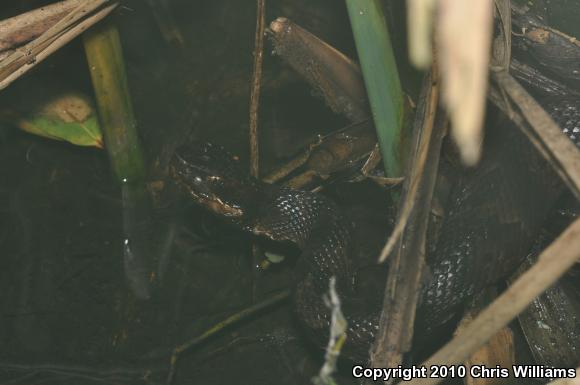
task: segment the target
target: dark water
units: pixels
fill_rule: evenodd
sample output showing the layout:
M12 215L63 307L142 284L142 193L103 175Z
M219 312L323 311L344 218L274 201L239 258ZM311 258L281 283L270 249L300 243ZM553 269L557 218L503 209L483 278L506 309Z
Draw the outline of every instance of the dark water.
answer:
M211 327L224 318L292 285L291 263L276 266L256 275L250 258L251 240L183 201L170 186L138 218L145 235L139 250L146 249L152 298L142 302L132 293L124 268L124 237L121 188L112 180L106 153L26 135L8 124L0 123L0 384L164 384L172 349ZM251 74L255 11L254 2L241 3L237 0L168 1L187 44L176 49L164 41L145 1L125 1L115 14L123 41L129 81L141 137L150 170L149 181L160 181L162 173L154 166L171 152L174 145L193 138L221 143L247 162L249 87ZM290 304L286 302L224 332L182 356L178 367L176 384L308 384L321 365L323 352L312 348L296 325ZM294 154L313 138L345 125L347 121L333 114L294 73L269 54L266 47L260 115L261 165L264 173ZM25 109L30 95L41 95L55 85L92 93L81 43L76 40L0 94L0 109ZM267 22L278 16L287 16L352 57L356 56L345 8L334 0L267 0ZM340 187L330 191L366 240L360 254L370 260L384 239L388 225L383 191L364 185ZM9 0L0 10L1 17L11 16L50 2ZM341 363L340 384L356 383L349 375L350 363ZM407 88L412 90L417 79L408 79ZM404 26L396 23L395 31L404 32ZM413 73L403 65L402 76Z
M111 177L106 153L39 138L19 132L7 123L0 126L0 358L0 384L109 384L165 383L172 348L197 335L229 315L292 285L291 270L278 265L261 275L253 288L249 240L184 202L169 191L143 216L150 269L151 300L139 301L131 291L124 269L124 237L121 190ZM165 43L145 2L128 0L115 14L123 40L128 76L142 141L151 167L171 149L172 145L193 137L220 142L247 160L248 110L254 28L254 4L239 5L236 1L172 1L172 9L188 43L178 51ZM320 366L322 352L310 349L299 334L287 302L227 331L181 358L175 383L240 384L281 383L308 383ZM294 154L303 144L346 123L331 113L294 74L266 54L261 110L262 165L266 169ZM76 40L0 95L1 106L16 110L25 109L31 94L40 95L55 86L92 92L81 43ZM330 0L311 7L305 2L276 1L268 4L268 21L281 14L297 19L350 54L354 51L344 8L333 9ZM14 1L0 10L5 18L50 2ZM158 180L159 172L153 171L150 178Z

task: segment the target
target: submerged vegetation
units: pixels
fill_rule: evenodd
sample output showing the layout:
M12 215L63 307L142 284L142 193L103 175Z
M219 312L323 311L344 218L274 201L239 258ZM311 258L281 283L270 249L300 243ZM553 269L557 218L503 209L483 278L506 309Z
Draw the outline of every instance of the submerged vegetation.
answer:
M0 253L4 256L0 290L5 293L0 314L0 384L73 383L164 384L280 383L355 384L352 362L361 368L456 367L467 371L411 378L409 384L496 384L469 376L471 367L518 368L518 373L531 364L564 369L535 377L539 384L570 375L580 364L579 206L580 192L580 29L580 5L566 0L531 3L507 0L359 1L260 0L242 5L233 0L200 1L66 0L57 2L7 0L0 10ZM509 370L506 384L519 383Z

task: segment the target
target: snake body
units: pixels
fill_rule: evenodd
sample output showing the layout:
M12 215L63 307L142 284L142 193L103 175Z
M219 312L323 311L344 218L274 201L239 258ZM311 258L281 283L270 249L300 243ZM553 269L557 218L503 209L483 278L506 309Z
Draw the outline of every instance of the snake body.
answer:
M483 159L475 170L459 170L447 200L447 214L436 242L428 246L428 278L420 294L415 333L419 339L435 326L442 324L459 311L467 299L515 269L524 256L547 213L563 187L551 169L516 128L502 126L487 131ZM378 329L379 309L368 309L356 296L353 287L352 239L350 225L334 202L323 195L264 183L246 176L235 159L219 146L205 144L178 148L170 163L170 175L194 201L227 220L241 230L276 241L294 243L301 251L302 274L298 278L294 300L299 319L318 336L324 336L328 330L330 315L321 295L327 291L330 277L336 277L345 315L349 325L346 350L348 356L357 359L365 357ZM580 99L560 99L546 106L548 111L576 145L580 147Z

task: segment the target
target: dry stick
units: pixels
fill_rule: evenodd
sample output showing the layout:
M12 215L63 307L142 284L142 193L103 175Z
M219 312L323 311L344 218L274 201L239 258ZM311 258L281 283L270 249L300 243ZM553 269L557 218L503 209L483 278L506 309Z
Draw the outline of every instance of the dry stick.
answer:
M537 262L489 306L469 325L457 336L430 358L422 364L429 370L431 365L454 365L462 362L526 308L534 299L548 288L562 276L571 267L580 260L580 219L577 219L541 254ZM407 385L428 385L440 383L445 378L422 378L411 381Z
M410 180L408 196L403 203L403 206L400 212L399 219L379 256L379 262L384 262L391 253L399 240L401 235L407 224L407 222L411 213L420 178L420 174L417 174ZM434 88L429 91L431 96L428 101L428 111L425 112L427 117L424 123L424 127L432 126L435 118L435 112L438 102L438 93L436 83L430 85ZM416 160L418 163L425 162L426 152L421 159ZM437 82L432 76L432 81Z
M0 21L0 51L4 51L23 44L39 36L55 24L66 14L86 1L84 0L67 0L52 4Z
M437 115L438 99L438 79L436 66L434 64L431 71L425 78L422 95L415 122L415 154L405 195L405 206L411 205L409 226L405 226L402 243L393 257L385 289L379 329L371 355L371 367L396 367L402 363L402 354L410 349L421 277L425 263L425 241L431 202L437 175L442 140L447 122L442 114Z
M515 364L515 355L514 336L509 326L503 328L497 333L481 348L477 350L463 363L466 367L467 375L464 379L464 385L511 385L511 382L506 383L505 379L486 378L474 377L471 376L471 368L477 365L484 365L488 367L496 367L496 365L505 368L509 368ZM496 297L497 293L491 288L484 291L483 295L476 299L467 313L464 315L456 329L455 334L460 334L463 328L467 327L484 307L486 303Z
M264 12L264 4L265 0L257 0L257 15L255 35L254 61L250 101L250 130L249 134L250 138L250 172L253 177L259 178L259 159L258 136L257 128L258 122L258 113L260 92L263 56L264 34L265 19Z
M326 103L334 112L344 115L355 125L369 122L370 112L363 78L359 66L345 55L330 45L286 18L280 17L271 22L267 33L274 48L274 52L321 95ZM268 176L267 180L272 182L274 178L283 178L305 163L309 166L312 161L307 153L298 156L278 170ZM309 181L319 170L309 171L294 179L299 183L290 182L294 185L302 185L305 181ZM365 141L355 134L352 142L359 143L354 146L352 153L360 152L360 147ZM312 156L316 157L317 150L313 149L319 145L324 146L324 137L319 143L311 145ZM368 153L372 150L376 142L376 137L368 147ZM344 158L340 157L335 162L339 162ZM332 137L332 134L325 138Z
M576 364L580 364L580 358L577 351L578 326L572 326L569 320L578 320L574 309L578 309L576 299L572 299L566 287L567 278L575 273L571 272L566 274L565 279L555 284L534 301L527 310L518 316L517 322L525 334L531 333L532 338L525 338L529 341L533 342L535 349L531 352L536 362L557 362L559 367L565 367L569 368ZM529 253L518 268L515 274L511 276L508 282L515 280L521 272L524 272L536 262L537 253ZM562 313L570 311L570 316ZM541 333L538 328L544 329Z
M257 0L255 39L254 56L253 70L250 99L249 120L250 168L250 175L255 178L259 178L259 154L258 121L258 114L262 73L263 51L264 39L265 17L264 12L265 0ZM252 246L252 262L254 267L258 266L261 252L259 247L255 242ZM254 300L256 296L256 268L253 269L252 298Z
M511 38L511 0L494 0L495 6L496 19L500 21L501 27L499 33L494 38L492 42L492 49L491 66L503 70L508 70L511 62L511 45L512 47Z
M112 11L119 3L106 0L99 0L89 5L83 5L76 9L68 15L38 38L11 54L0 62L0 90L4 89L15 80L27 72L47 57L65 45L77 36L112 12ZM111 3L98 11L81 21L82 18L101 6L107 3ZM65 28L60 24L64 22Z
M533 89L534 88L538 88L552 96L579 96L580 92L570 88L566 85L560 82L550 78L545 75L537 69L518 61L517 59L512 58L510 64L510 74L521 83L526 85Z
M66 15L59 21L36 39L23 47L17 50L0 63L0 79L4 77L7 71L12 66L21 64L26 61L30 62L35 60L34 56L67 30L89 14L110 1L104 0L95 0L89 3L81 5Z
M15 51L13 50L7 50L9 51L0 52L0 63L7 57L13 53Z
M323 178L322 179L352 163L361 159L368 155L373 147L377 148L377 159L376 163L366 166L361 169L362 174L369 178L368 172L382 160L376 144L376 138L371 120L367 119L360 122L352 124L322 137L319 136L316 142L310 143L305 150L285 164L271 172L268 176L264 177L263 181L267 183L274 183L286 177L299 168L306 164L306 171L285 183L303 188L301 181L297 184L293 182L300 180L311 179L306 175ZM401 182L399 178L389 179L390 184Z
M554 167L560 176L579 200L580 198L580 153L576 147L566 136L561 134L561 130L549 115L509 73L503 72L497 72L494 77L499 85L516 104L529 126L522 124L514 119L513 113L506 113L524 132L540 152ZM505 111L509 108L492 98L495 103Z
M356 63L341 52L316 36L286 18L280 17L271 23L268 32L277 55L308 83L317 93L321 95L326 103L335 113L344 115L353 123L369 119L370 111L364 81L359 67Z
M313 149L317 144L315 143L307 146L307 148L294 158L280 167L274 170L262 179L266 183L272 184L277 182L287 176L295 170L305 164L308 160L311 154Z
M241 311L233 315L218 323L198 336L192 339L187 342L176 347L173 352L170 361L170 368L166 384L170 385L174 380L177 361L181 353L205 341L231 325L247 318L266 308L270 307L276 304L280 303L289 298L291 291L289 290L285 290L263 301Z

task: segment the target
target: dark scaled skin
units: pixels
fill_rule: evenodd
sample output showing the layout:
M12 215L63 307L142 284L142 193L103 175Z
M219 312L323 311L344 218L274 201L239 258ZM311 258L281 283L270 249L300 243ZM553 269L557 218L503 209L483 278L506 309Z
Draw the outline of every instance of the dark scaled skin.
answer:
M448 211L435 244L428 246L428 278L419 298L415 336L420 340L433 328L447 321L460 310L465 301L483 288L496 282L517 267L530 245L548 211L562 190L561 183L520 132L510 126L487 130L483 159L476 169L458 171L448 199ZM350 228L337 206L323 195L265 184L245 176L236 163L221 147L207 144L178 149L170 164L170 175L192 199L245 231L277 241L293 242L302 250L301 260L307 266L299 280L294 298L296 310L301 321L323 342L328 330L330 315L321 298L328 289L328 281L331 276L336 276L345 315L349 324L347 340L343 354L355 360L365 360L378 327L379 309L368 309L352 293L353 284ZM580 123L580 100L560 101L548 105L548 110L572 140L578 143L575 129Z
M578 272L571 271L532 302L518 317L522 330L532 354L537 364L545 365L551 367L575 368L580 364L580 287L578 287ZM536 262L541 251L553 241L555 235L547 231L535 240L530 254L526 256L524 263L519 267L515 275L519 276ZM577 207L575 212L579 212Z
M560 97L562 98L552 99L546 103L545 107L547 111L560 126L564 132L573 143L580 149L580 104L578 98Z

